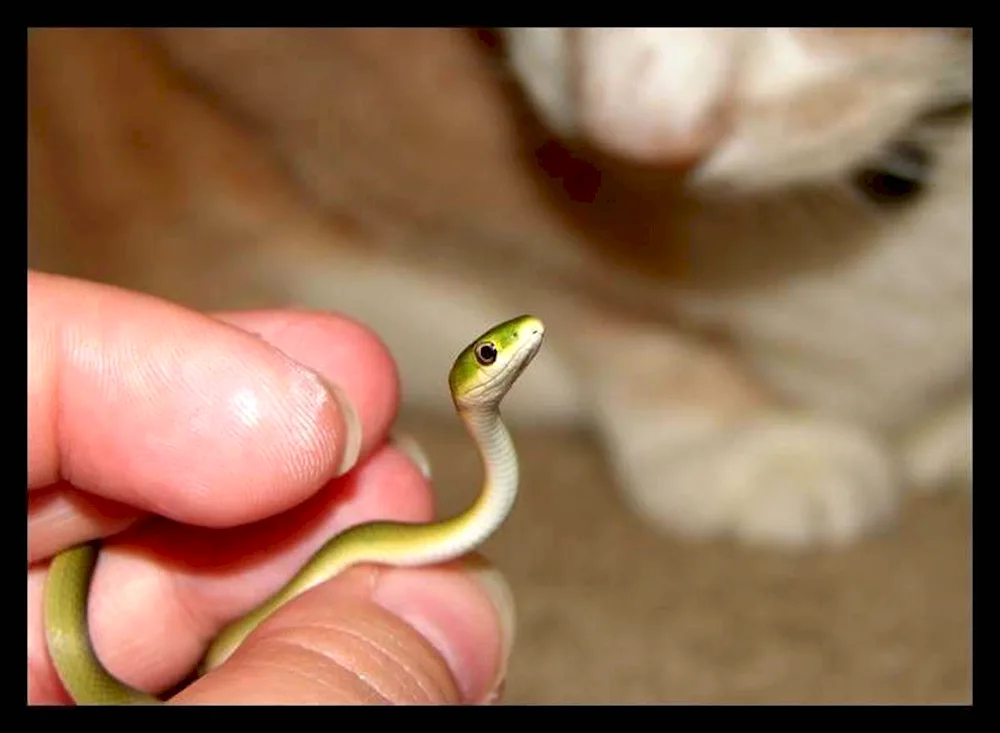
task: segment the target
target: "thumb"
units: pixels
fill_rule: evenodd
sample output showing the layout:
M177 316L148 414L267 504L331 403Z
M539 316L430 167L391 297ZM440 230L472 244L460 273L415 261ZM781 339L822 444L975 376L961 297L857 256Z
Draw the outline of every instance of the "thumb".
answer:
M511 592L501 574L475 554L461 563L417 569L366 566L352 569L296 598L260 625L225 663L182 691L172 701L183 704L447 704L494 702L499 698L514 634L514 610Z

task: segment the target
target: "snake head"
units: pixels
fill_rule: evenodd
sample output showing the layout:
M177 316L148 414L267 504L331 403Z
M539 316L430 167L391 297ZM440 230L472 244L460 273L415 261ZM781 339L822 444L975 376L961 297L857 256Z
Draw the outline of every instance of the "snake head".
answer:
M496 407L539 350L544 336L544 325L538 318L528 315L522 315L495 326L483 334L461 352L455 361L449 375L449 384L455 404L460 409Z

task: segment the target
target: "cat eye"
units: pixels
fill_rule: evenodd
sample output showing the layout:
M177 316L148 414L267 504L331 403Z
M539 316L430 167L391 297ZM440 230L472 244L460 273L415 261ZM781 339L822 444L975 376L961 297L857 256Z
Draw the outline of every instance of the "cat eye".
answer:
M480 365L486 366L494 363L497 357L497 351L494 344L490 342L485 342L478 345L477 346L474 351L476 358Z
M921 146L911 142L897 142L888 147L884 154L860 170L855 177L855 182L864 193L874 202L884 204L903 203L922 193L933 161L929 152Z

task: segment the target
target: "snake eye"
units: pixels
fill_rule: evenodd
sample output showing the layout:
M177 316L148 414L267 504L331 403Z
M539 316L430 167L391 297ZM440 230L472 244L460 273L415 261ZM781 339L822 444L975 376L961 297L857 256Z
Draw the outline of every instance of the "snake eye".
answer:
M475 353L476 358L480 365L486 366L494 363L497 357L497 350L494 344L490 342L485 342L476 346L474 354Z

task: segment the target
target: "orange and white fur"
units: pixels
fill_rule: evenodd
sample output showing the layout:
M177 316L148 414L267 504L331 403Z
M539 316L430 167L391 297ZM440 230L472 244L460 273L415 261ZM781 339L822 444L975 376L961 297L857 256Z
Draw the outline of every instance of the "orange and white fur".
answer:
M502 53L482 42L487 34L455 29L78 31L35 31L29 39L29 264L146 290L204 309L293 305L339 310L373 326L395 353L409 404L451 411L444 379L453 353L485 325L520 312L534 312L548 324L549 345L506 404L510 421L589 425L602 440L624 498L650 524L686 536L731 536L747 542L788 547L847 543L893 519L902 493L971 481L971 33L957 29L504 29Z

